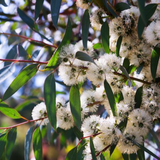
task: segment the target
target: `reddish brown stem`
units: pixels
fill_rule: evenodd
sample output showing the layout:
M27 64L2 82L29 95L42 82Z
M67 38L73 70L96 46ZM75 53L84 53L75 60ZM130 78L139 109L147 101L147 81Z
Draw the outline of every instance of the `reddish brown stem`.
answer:
M47 64L48 62L32 61L28 60L24 60L10 59L0 59L0 61L6 62L10 62L19 63L19 62L24 63L32 63L43 64Z
M109 145L106 147L95 156L97 157L98 156L103 152L107 150L111 145Z
M10 129L21 126L22 125L29 123L34 122L45 119L46 118L48 117L43 117L45 118L42 118L34 120L28 120L24 122L14 125L7 127L0 127L0 130L5 129Z
M42 41L36 40L25 36L19 35L8 33L0 33L1 34L15 37L19 37L27 40L30 42L34 42L42 44L45 46L50 47L57 48L57 46L55 45L51 45L46 43Z

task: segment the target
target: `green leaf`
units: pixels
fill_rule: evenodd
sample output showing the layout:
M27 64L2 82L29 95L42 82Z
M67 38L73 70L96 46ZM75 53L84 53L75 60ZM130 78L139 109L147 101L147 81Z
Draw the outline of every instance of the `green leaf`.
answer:
M118 141L115 143L112 142L110 148L110 156L111 156L115 149L118 143Z
M145 25L146 27L147 23L147 18L145 12L145 0L138 0L138 4L141 15L143 22Z
M82 36L83 46L86 51L87 49L87 45L89 30L89 25L90 23L89 14L88 10L85 10L82 21Z
M4 0L0 0L0 4L1 4L6 7L7 7L7 5L5 1Z
M151 73L154 80L155 80L156 76L157 68L159 60L160 54L160 48L155 47L152 52L151 61Z
M19 8L18 7L17 11L21 19L32 29L36 29L37 25L36 27L34 20L33 22L33 19L32 19L27 15Z
M107 81L105 79L104 83L105 91L107 95L111 109L114 116L116 116L116 109L117 111L115 99L111 88Z
M93 49L101 49L103 47L102 44L103 43L97 43L93 45Z
M119 57L119 53L122 41L122 36L120 36L117 41L116 48L116 56Z
M59 12L61 4L61 0L51 0L51 11L52 21L54 26L57 27L58 18L59 16Z
M33 127L30 127L27 132L24 144L24 160L29 160L30 151L30 147L32 138L33 131Z
M9 51L5 59L15 59L17 56L17 45L14 45ZM13 62L6 62L5 61L4 66L7 66L11 64Z
M65 159L66 160L77 160L77 147L74 148L70 151L68 153Z
M42 156L42 137L41 132L39 128L38 128L34 131L33 136L33 147L34 153L36 160L42 160L43 159Z
M92 160L97 160L96 157L95 150L93 142L92 137L90 137L90 148L92 156Z
M137 152L137 153L139 160L145 160L145 158L144 151L141 149L140 148Z
M105 158L102 153L100 157L102 159L100 160L105 160Z
M65 34L63 39L60 45L54 54L49 61L46 68L50 68L53 69L60 65L60 61L59 54L60 51L63 46L69 44L71 39L72 33L72 28L70 19L68 19L68 22Z
M134 140L130 138L126 138L129 140L134 144L144 151L146 152L152 156L158 159L159 160L160 160L160 158L152 152L145 147Z
M51 130L52 128L50 123L47 123L47 139L49 144L51 140Z
M133 73L137 68L136 66L132 65L130 65L127 71L128 71L129 74Z
M85 145L87 144L84 144L78 149L77 154L77 159L75 160L82 160L83 154L83 150L85 149ZM82 142L81 141L81 143L82 143Z
M122 154L124 160L129 160L129 158L128 154Z
M7 136L6 152L6 154L5 152L6 160L9 160L11 156L14 146L17 135L17 128L12 128L9 132Z
M77 85L74 86L72 86L70 90L70 96L69 98L71 110L73 118L75 123L79 130L81 127L81 109L80 96L79 89Z
M0 112L1 112L5 115L13 119L20 119L21 117L21 116L15 109L11 108L7 105L4 103L0 103Z
M46 79L45 81L44 88L44 95L45 103L47 108L47 112L48 118L51 124L54 128L55 130L56 128L56 122L57 124L56 120L57 122L56 117L56 89L54 75L52 72Z
M131 81L131 80L127 71L125 67L124 66L120 66L120 69L127 78Z
M101 29L101 34L103 47L106 53L109 53L110 49L109 48L109 27L107 21L103 23Z
M125 58L123 62L123 66L127 69L125 70L128 70L130 63L128 58Z
M127 3L121 2L119 4L118 2L115 6L116 11L120 12L127 9L130 9L130 7Z
M143 87L144 86L140 87L139 87L136 92L135 97L135 108L140 108L142 101Z
M76 127L74 127L73 130L76 136L79 140L83 137L83 133Z
M26 58L28 58L28 54L24 48L23 49L22 45L17 45L17 51L19 55L20 56Z
M19 74L13 81L8 88L4 94L3 99L2 97L2 101L3 101L7 99L11 96L20 88L30 80L36 73L38 69L38 64L34 64L30 65L24 68Z
M136 160L137 155L135 154L130 154L130 160Z
M144 66L144 63L145 62L141 63L139 67L137 69L137 74L141 74L140 73L142 70Z
M157 8L158 4L151 3L153 4L147 4L149 5L145 6L145 11L147 12L145 12L147 20L148 23L148 21L152 16Z
M5 147L7 139L7 135L8 134L4 133L0 135L0 160L1 158L1 157L5 149Z
M114 96L116 103L118 103L122 100L124 99L123 96L123 95L121 91L120 92L115 94Z
M36 0L35 11L35 21L37 19L43 6L43 4L44 0Z
M96 64L92 58L87 54L85 52L79 51L77 52L75 57L80 60L85 61L91 62L95 64L96 66Z
M140 39L144 30L145 26L145 25L143 21L141 15L138 20L138 24L137 29L139 39Z

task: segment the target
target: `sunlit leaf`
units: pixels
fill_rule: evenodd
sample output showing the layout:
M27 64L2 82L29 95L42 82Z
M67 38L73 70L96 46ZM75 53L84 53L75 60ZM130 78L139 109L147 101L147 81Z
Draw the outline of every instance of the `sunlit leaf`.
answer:
M36 160L42 160L43 159L42 156L42 137L41 132L39 128L38 128L34 131L33 136L33 147L34 153Z
M105 79L104 83L105 91L107 95L111 109L114 116L116 115L116 109L117 111L115 99L111 88L107 81Z
M55 68L59 65L60 65L61 61L60 63L59 53L62 47L63 46L69 44L71 39L72 33L72 28L70 19L68 19L68 22L65 34L62 41L60 45L49 61L46 68L54 69Z
M110 49L109 48L109 27L107 21L103 23L101 29L101 35L103 47L106 53L109 53Z
M21 117L21 116L15 109L11 108L7 105L4 103L0 103L0 112L1 112L5 115L13 119L20 119Z
M88 10L85 10L82 21L82 36L83 46L86 51L87 49L87 43L88 39L89 27L90 22L89 18L89 14Z
M37 19L43 6L43 4L44 0L36 0L35 11L35 21Z
M56 128L56 122L57 124L56 119L56 89L54 75L52 72L46 79L45 81L44 88L44 93L45 103L47 108L47 112L48 118L51 124L54 128L55 130Z
M103 47L102 44L103 43L97 43L93 45L93 49L101 49Z
M160 48L156 47L155 47L152 52L151 61L151 73L154 80L156 77L157 68L159 60L160 54Z
M24 68L19 74L13 81L8 88L4 94L3 98L2 99L3 101L7 99L11 96L20 88L30 80L36 73L38 69L38 64L33 64L31 65L30 65Z
M33 127L30 127L27 132L24 144L24 160L29 160L30 150L31 143L33 131Z
M95 64L96 65L94 61L89 55L84 52L80 51L77 52L75 57L80 60L85 61L91 62Z
M51 0L51 13L52 21L54 26L57 27L58 18L59 16L59 12L61 4L61 0Z
M80 130L81 126L81 111L80 96L79 89L77 85L76 86L72 86L70 90L70 96L69 98L71 110L74 121L76 125Z
M76 160L77 158L77 147L74 148L70 151L69 152L66 157L65 160Z
M92 158L92 160L97 160L96 157L95 150L93 142L92 137L90 137L90 147Z
M8 134L4 133L0 135L0 160L1 158L1 157L5 149L5 147L7 139L7 135Z
M140 108L142 101L143 87L144 86L140 87L139 87L136 92L135 97L135 108Z
M17 128L12 128L9 132L7 136L6 153L5 151L6 160L9 160L11 156L14 146L17 135Z

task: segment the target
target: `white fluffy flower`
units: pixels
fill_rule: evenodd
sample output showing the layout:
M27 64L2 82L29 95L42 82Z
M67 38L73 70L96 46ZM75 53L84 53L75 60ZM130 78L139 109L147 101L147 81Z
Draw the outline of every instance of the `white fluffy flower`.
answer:
M105 10L100 9L96 9L98 10L94 11L90 17L91 25L95 30L99 30L100 32L102 24L103 20L102 21L102 16L106 16L105 12L103 11Z
M77 7L79 7L83 9L88 9L89 7L88 0L77 0L76 3Z
M58 127L59 127L65 130L72 128L74 125L74 123L72 115L70 110L70 106L68 102L67 107L62 107L57 110L57 119Z
M46 125L49 121L47 120L49 119L44 117L47 117L47 113L46 106L44 102L41 102L41 103L35 106L32 111L32 116L33 120L40 119L40 118L45 118L43 120L40 120L35 123L42 125Z
M94 115L91 115L91 116L85 119L84 120L82 124L81 129L83 133L84 137L93 135L98 133L99 131L99 127L101 123L103 120L103 119L98 116Z
M60 65L59 68L59 75L60 77L66 85L70 85L69 86L80 83L80 82L84 82L86 78L86 71L85 67L84 70L82 66L82 68L80 67L65 65Z

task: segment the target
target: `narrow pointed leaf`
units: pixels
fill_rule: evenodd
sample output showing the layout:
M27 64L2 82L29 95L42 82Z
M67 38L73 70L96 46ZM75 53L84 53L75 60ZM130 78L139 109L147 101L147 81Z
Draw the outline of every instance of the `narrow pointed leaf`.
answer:
M119 4L118 2L115 6L116 11L120 12L127 9L130 9L130 7L127 3L121 2Z
M42 160L43 159L42 156L42 137L41 132L39 128L38 128L34 131L33 136L33 147L34 153L36 160Z
M35 11L35 21L37 19L43 6L43 4L44 0L36 0Z
M2 101L3 99L3 101L7 99L11 96L20 88L30 80L36 73L38 69L38 64L33 64L31 65L30 65L24 68L19 74L13 81L8 88L4 94Z
M6 142L7 140L7 134L5 133L1 135L0 136L0 160L1 158L1 157L5 149Z
M0 103L0 112L1 112L5 115L13 119L20 119L21 117L21 116L15 109L11 108L7 105L4 103Z
M102 43L97 43L93 45L93 49L99 49L103 48Z
M45 81L44 88L44 95L45 103L47 108L47 112L48 118L51 124L54 128L55 130L56 128L56 89L54 75L52 72L46 79Z
M7 136L6 152L6 154L5 152L6 160L9 160L11 156L14 146L17 135L17 128L12 128L9 132Z
M129 158L128 154L122 154L124 160L129 160Z
M95 150L93 142L92 137L90 137L90 147L92 158L92 160L97 160L96 157Z
M76 160L77 158L77 147L74 148L70 151L69 152L66 157L65 160Z
M1 4L6 7L7 7L7 5L5 1L6 0L0 0L0 4Z
M109 27L107 21L103 23L101 29L101 35L103 47L106 53L109 53L110 49L109 48Z
M9 51L6 57L6 59L15 59L17 56L17 45L14 45ZM4 66L7 66L11 64L13 62L6 62L5 61Z
M127 71L125 67L121 66L120 65L120 69L127 78L131 81L131 80Z
M81 127L81 111L80 96L79 89L77 85L76 86L72 86L70 90L70 96L69 98L71 110L73 118L75 123L79 130Z
M143 21L141 16L139 16L137 30L139 39L140 39L144 30L145 26L144 22Z
M129 138L126 138L129 140L134 144L144 151L146 152L152 156L156 158L158 159L156 160L160 160L160 158L152 152L145 147L134 140Z
M160 50L160 49L159 49L155 47L152 52L151 61L151 73L154 80L156 77L157 68L159 60Z
M82 21L82 36L83 46L86 51L87 49L87 45L89 30L89 25L90 23L89 14L88 10L85 10Z
M77 52L75 57L80 60L85 61L91 62L95 64L96 66L96 64L92 58L87 54L85 52L79 51Z
M118 143L118 140L116 143L112 143L110 147L110 156L111 156L115 149Z
M137 155L135 154L130 154L130 160L136 160Z
M55 68L60 64L60 60L59 53L62 47L63 46L69 44L71 39L72 33L72 28L70 19L68 19L68 22L65 34L62 41L60 45L49 61L46 68L49 68L47 69L51 68L51 69Z
M58 18L59 16L59 12L61 4L61 0L51 0L51 11L52 21L54 26L57 27Z
M52 128L50 123L47 123L47 139L49 144L51 140L51 130Z
M145 160L145 158L144 151L141 149L137 151L137 153L139 160Z
M17 48L19 56L26 58L28 58L28 54L24 48L23 49L22 45L18 45Z
M105 160L105 158L102 153L100 157L102 159L100 160Z
M153 4L147 4L149 5L145 6L145 11L147 12L145 12L147 20L148 21L152 16L157 8L158 4L151 3Z
M19 8L18 7L17 11L20 17L31 29L35 29L35 27L36 27L34 22L32 18L31 18L27 15Z
M105 79L104 83L105 91L107 95L111 109L114 116L116 115L116 109L117 111L115 99L111 88L107 81Z
M117 41L116 48L116 56L119 57L119 54L122 41L122 36L120 36Z
M142 101L143 87L144 86L140 87L139 87L136 92L135 97L135 108L140 108Z
M30 150L31 143L33 131L33 127L30 127L27 132L24 144L24 160L29 160Z

